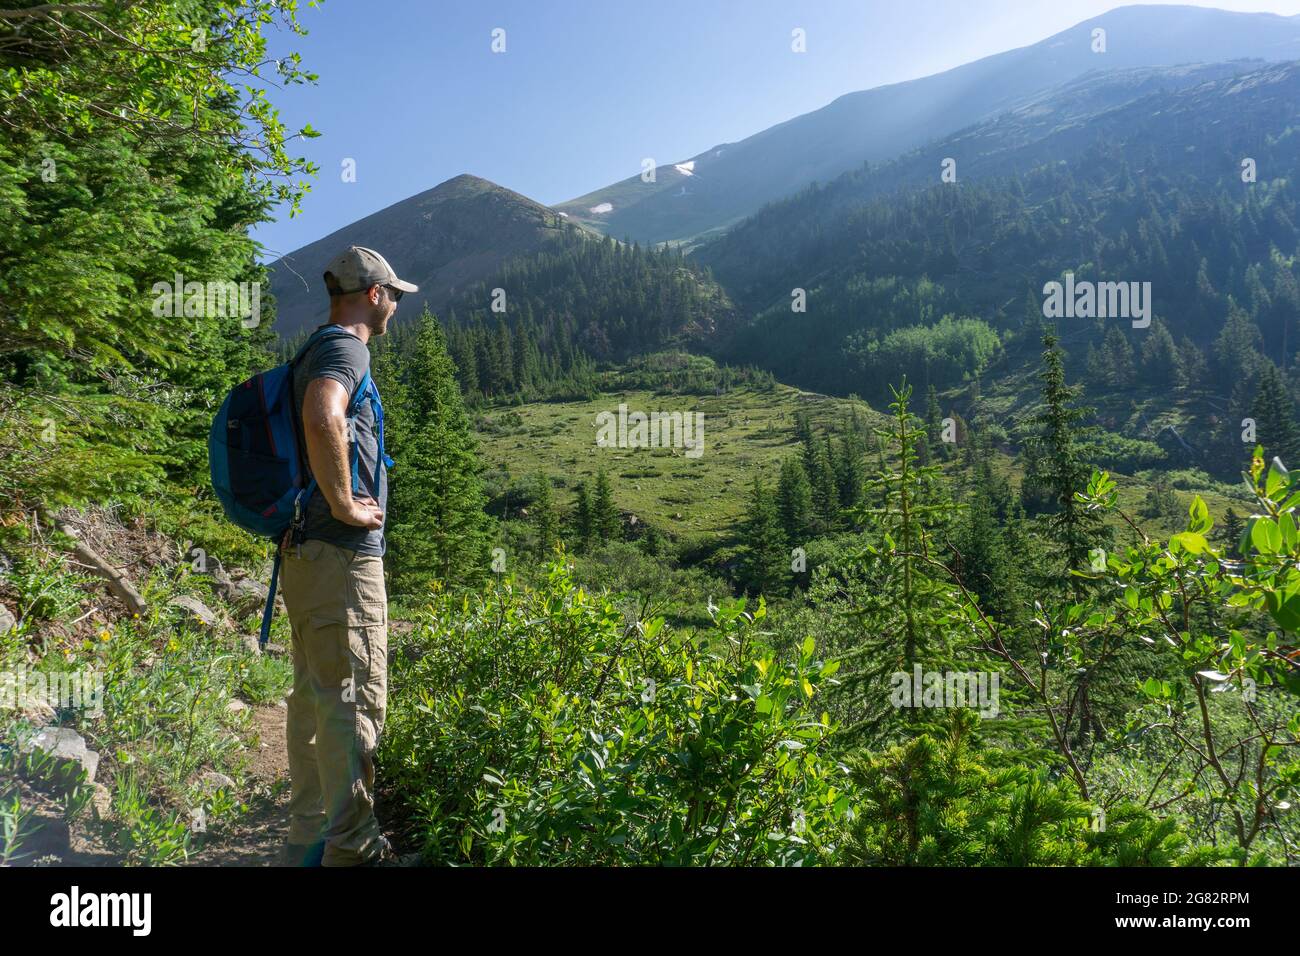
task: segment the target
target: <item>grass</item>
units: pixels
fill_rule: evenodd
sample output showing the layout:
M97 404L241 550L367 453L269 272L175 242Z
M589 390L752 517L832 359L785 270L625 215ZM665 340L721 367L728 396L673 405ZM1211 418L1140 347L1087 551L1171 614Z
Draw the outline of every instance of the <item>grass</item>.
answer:
M497 491L528 482L539 472L552 481L557 506L563 514L572 507L577 482L586 481L590 491L600 466L609 473L617 506L674 537L715 547L736 543L755 475L774 485L782 459L799 451L794 428L796 412L807 411L818 435L837 430L853 408L868 427L881 427L886 418L861 400L836 398L778 385L770 389L744 387L720 396L660 395L648 390L610 391L594 400L493 407L477 417L481 456L485 463L490 487ZM1227 485L1186 469L1165 473L1177 507L1162 515L1143 514L1155 478L1162 472L1158 469L1130 475L1114 472L1121 506L1151 534L1168 535L1181 530L1193 495L1199 494L1219 520L1230 505L1240 514L1250 513L1251 500L1240 486ZM697 412L704 415L705 448L698 458L687 458L679 449L605 448L596 446L597 416L604 411L616 414L621 402L632 411ZM1026 413L1032 395L1015 400L1003 394L982 400L981 413L1005 426ZM1012 455L994 451L994 469L1018 487L1023 476L1022 464ZM869 445L866 465L869 472L875 467L875 449ZM1121 427L1122 434L1136 434L1136 429ZM925 411L914 401L914 413Z
M649 391L622 391L603 394L595 400L492 408L479 417L480 454L486 465L490 484L509 486L527 481L538 472L549 477L556 492L556 505L564 512L572 506L577 483L585 480L590 490L602 465L610 475L616 506L676 537L707 538L719 543L734 536L743 517L754 477L760 475L773 486L783 459L799 450L794 430L796 412L807 411L818 434L836 427L855 407L866 424L881 424L883 417L859 400L833 398L779 385L771 389L740 388L719 396L658 395ZM604 411L617 415L619 403L626 403L629 412L689 412L703 414L704 448L697 458L686 457L681 449L605 448L596 446L597 416Z

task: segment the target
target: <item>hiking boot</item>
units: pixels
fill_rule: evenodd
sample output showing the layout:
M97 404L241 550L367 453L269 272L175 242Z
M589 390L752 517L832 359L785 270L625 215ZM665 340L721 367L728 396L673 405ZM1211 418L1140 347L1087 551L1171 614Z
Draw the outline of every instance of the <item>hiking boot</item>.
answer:
M283 848L279 865L287 867L322 867L322 861L326 842L322 840L308 845L288 843Z
M416 853L398 855L386 837L381 836L378 842L379 848L375 856L360 865L362 866L373 867L408 867L419 866L423 854Z

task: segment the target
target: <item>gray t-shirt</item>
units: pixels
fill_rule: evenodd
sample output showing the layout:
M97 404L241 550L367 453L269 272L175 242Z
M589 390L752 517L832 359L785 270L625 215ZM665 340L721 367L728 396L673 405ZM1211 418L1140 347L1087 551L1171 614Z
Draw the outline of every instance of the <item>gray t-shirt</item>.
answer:
M303 402L307 387L312 380L323 377L338 380L351 398L370 367L370 355L367 346L351 332L335 333L324 337L313 344L295 367L293 377L295 406L301 435ZM328 502L318 488L313 494L308 506L305 537L320 540L367 555L383 555L387 549L383 529L370 530L340 522L331 515ZM378 453L378 437L375 417L369 401L363 401L354 423L360 452L359 473L360 493L374 498L387 516L387 473L382 464L378 466L379 475L375 475ZM310 479L310 464L304 461Z

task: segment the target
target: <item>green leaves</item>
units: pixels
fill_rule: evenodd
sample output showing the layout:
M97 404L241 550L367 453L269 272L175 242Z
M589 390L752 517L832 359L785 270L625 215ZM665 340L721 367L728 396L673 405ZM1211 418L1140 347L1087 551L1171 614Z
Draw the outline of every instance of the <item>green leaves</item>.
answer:
M1206 551L1209 547L1208 543L1203 535L1189 531L1176 534L1171 538L1171 542L1178 545L1190 553L1198 555Z
M1188 526L1188 531L1202 536L1209 533L1213 526L1213 520L1209 517L1208 509L1201 497L1197 494L1193 499L1189 508L1190 520Z
M556 561L543 590L533 591L504 582L488 593L466 598L441 597L410 639L420 648L419 656L396 656L390 678L392 707L380 751L385 775L412 809L435 861L521 865L721 865L806 864L825 861L849 807L826 752L833 726L810 703L836 667L815 659L812 638L802 641L795 660L781 659L755 642L754 630L766 608L746 612L744 602L726 602L714 615L723 646L752 648L754 653L711 656L661 622L628 628L615 605L575 587L567 567Z
M1265 555L1275 555L1281 550L1283 539L1281 531L1277 523L1270 518L1261 516L1253 518L1250 525L1249 536L1251 544L1256 551Z

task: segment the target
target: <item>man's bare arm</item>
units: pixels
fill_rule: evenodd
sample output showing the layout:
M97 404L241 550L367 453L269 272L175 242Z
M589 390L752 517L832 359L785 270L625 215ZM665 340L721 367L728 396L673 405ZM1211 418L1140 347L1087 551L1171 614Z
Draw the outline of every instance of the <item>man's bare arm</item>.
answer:
M344 523L374 530L383 527L383 513L374 500L368 497L353 497L351 485L351 475L348 458L347 407L349 395L343 385L336 380L322 377L308 383L303 402L303 420L308 460L319 489L324 496L334 517Z

